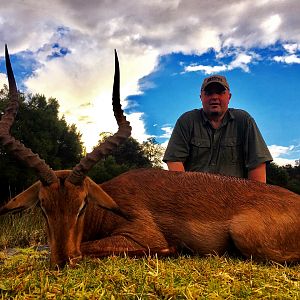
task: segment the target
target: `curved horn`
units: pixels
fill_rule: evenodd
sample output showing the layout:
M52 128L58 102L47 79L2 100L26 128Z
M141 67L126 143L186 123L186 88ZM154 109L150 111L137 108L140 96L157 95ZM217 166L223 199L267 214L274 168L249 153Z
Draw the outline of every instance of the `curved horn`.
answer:
M120 103L120 78L119 63L117 53L115 49L115 69L113 89L113 95L112 100L114 115L119 127L117 132L112 136L107 139L90 153L87 154L86 157L82 158L79 164L74 167L72 172L67 179L72 183L76 185L81 184L85 177L87 173L100 159L109 154L115 149L131 135L131 129L130 122L126 120L125 116Z
M31 149L27 148L19 141L14 138L10 135L10 130L13 123L19 107L19 97L15 80L8 52L7 45L5 45L5 52L6 66L9 85L9 102L4 114L0 121L0 143L5 147L7 151L13 155L18 159L26 163L28 167L30 167L36 170L40 178L43 183L48 185L52 183L57 180L57 178L54 172L38 155L33 153Z

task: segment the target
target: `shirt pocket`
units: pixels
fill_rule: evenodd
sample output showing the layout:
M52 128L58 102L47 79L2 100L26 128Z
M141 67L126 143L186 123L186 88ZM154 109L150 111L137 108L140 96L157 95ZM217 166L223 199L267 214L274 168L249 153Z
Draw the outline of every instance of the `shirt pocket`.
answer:
M190 152L191 150L190 156L192 161L196 162L202 160L204 160L204 158L209 157L210 152L211 144L209 139L207 139L196 137L192 137L190 145L191 143Z
M232 164L236 164L242 162L243 160L243 151L242 142L236 138L232 138L228 137L223 139L220 144L221 148L221 152L220 154L222 161L225 161Z

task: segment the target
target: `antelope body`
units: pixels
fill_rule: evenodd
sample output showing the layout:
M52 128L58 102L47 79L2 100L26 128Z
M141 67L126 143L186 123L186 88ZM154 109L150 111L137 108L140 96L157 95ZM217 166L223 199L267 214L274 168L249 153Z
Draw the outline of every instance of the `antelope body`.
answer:
M196 255L236 253L259 260L269 259L279 262L298 262L300 258L300 196L285 189L253 181L209 174L187 172L173 172L152 169L130 171L102 184L98 185L86 176L87 171L100 159L127 138L130 134L130 126L123 114L119 99L119 76L117 55L113 99L113 106L119 129L117 133L90 153L72 170L53 171L36 155L8 134L18 107L16 87L6 48L6 56L11 102L0 122L0 142L12 153L37 171L40 180L0 208L0 214L25 209L37 204L41 207L47 224L52 265L63 265L67 262L74 263L84 255L100 257L115 254L143 255L150 253L161 255L168 255L178 251L188 251Z
M223 254L230 251L261 260L268 259L280 262L289 261L296 261L300 259L300 196L281 188L252 181L200 173L171 172L162 170L135 170L119 176L101 185L101 188L113 198L123 212L130 216L129 221L110 212L89 205L85 218L85 227L82 248L83 253L92 255L117 251L133 250L162 249L174 249L188 251L193 254L203 255L212 253ZM122 249L117 248L118 243L123 243Z

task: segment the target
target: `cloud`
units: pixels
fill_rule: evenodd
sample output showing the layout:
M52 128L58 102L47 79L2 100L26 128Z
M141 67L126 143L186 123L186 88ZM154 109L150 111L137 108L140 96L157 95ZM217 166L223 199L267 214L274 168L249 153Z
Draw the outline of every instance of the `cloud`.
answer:
M293 54L300 50L300 45L296 43L287 43L289 44L284 44L283 47L288 53Z
M224 71L228 70L228 66L224 65L220 66L215 66L197 65L192 65L184 68L184 71L187 72L191 72L202 71L206 74L218 73Z
M282 23L282 19L279 14L274 14L269 17L264 21L261 23L261 27L264 32L268 34L272 34L276 33Z
M173 127L169 126L165 126L160 129L164 132L161 136L158 137L162 138L166 138L169 139L171 136L173 129Z
M273 157L278 157L283 154L287 154L288 153L296 147L294 145L288 146L271 145L269 146L268 147Z
M185 72L190 72L201 71L205 74L209 74L218 73L225 71L230 71L237 68L241 68L244 72L249 72L249 65L257 55L252 53L252 55L245 53L238 53L230 63L217 66L197 65L193 64L195 65L186 66L184 69Z
M299 6L295 0L286 5L285 1L229 1L223 6L216 0L206 1L163 1L159 0L150 2L145 0L137 1L116 0L113 5L106 1L91 0L85 3L68 0L54 0L50 3L44 0L32 4L28 1L11 0L9 3L1 4L2 18L2 37L18 48L25 47L36 49L37 44L45 44L51 36L54 28L63 24L73 31L84 33L86 38L94 35L95 39L102 37L104 41L109 39L113 42L130 46L139 45L148 45L168 51L170 47L188 51L196 51L200 52L209 48L218 49L224 41L228 44L244 45L246 40L249 45L269 42L270 34L274 35L275 40L280 38L280 32L285 29L285 35L297 40L297 35L293 34L295 25L298 25ZM12 31L18 26L18 31ZM13 32L11 36L6 32ZM26 32L26 38L22 35Z
M285 43L287 44L283 44L283 47L286 52L284 55L278 55L273 57L273 61L274 60L277 62L289 64L300 64L300 60L299 53L298 53L300 50L300 44L296 43Z
M203 70L206 74L240 68L249 73L249 65L255 61L255 56L246 50L255 47L263 47L274 43L279 40L290 41L287 51L295 51L292 44L300 44L300 6L297 0L283 1L251 0L239 1L229 0L222 6L218 0L203 1L157 0L149 1L117 0L113 2L94 0L87 1L59 0L46 1L12 0L0 3L0 44L8 43L11 53L19 53L29 51L34 59L34 73L24 83L28 91L42 93L49 97L56 97L61 105L61 113L65 114L66 120L77 124L87 144L98 141L98 132L111 131L117 127L111 109L111 93L113 73L113 48L119 49L121 68L121 96L129 118L131 113L126 96L142 93L142 88L139 84L139 79L151 73L156 68L160 55L176 52L201 55L211 49L218 53L225 49L237 49L231 62L212 66L199 65L191 66L187 71ZM139 138L147 137L142 111L132 114L133 129ZM297 52L289 52L286 58L276 58L278 62L298 62ZM77 108L88 102L92 103L90 107ZM81 116L89 116L88 125L86 118L80 123Z
M288 165L295 166L295 160L291 159L282 158L280 157L276 157L275 159L274 157L274 161L277 165L282 166L284 166Z
M145 123L144 125L143 117L143 113L139 112L134 112L136 113L131 113L131 114L127 116L127 118L130 122L132 127L132 136L134 136L139 142L144 141L151 137L150 135L146 134Z
M2 14L1 22L0 39L9 43L11 47L18 51L25 49L37 50L52 39L55 29L63 27L68 28L76 42L73 46L73 50L88 41L88 48L114 46L121 46L127 52L131 51L138 52L139 47L143 51L150 48L155 49L162 53L181 51L187 53L202 53L213 47L218 52L223 46L248 47L273 44L277 39L299 41L300 37L299 28L299 17L300 8L297 0L284 1L280 0L270 1L255 0L235 1L231 0L222 6L218 0L202 1L193 0L187 1L150 1L116 0L113 5L107 1L92 0L84 3L79 1L65 0L41 1L37 4L30 1L11 0L7 3L0 4ZM61 36L59 41L64 41L67 36ZM80 41L76 38L80 36Z
M7 77L6 74L2 73L0 73L0 90L2 88L4 84L8 85Z
M300 64L300 57L296 56L298 55L292 54L291 55L281 56L276 56L275 55L274 60L278 62L282 62L288 64L294 64L292 63Z
M98 141L100 132L106 131L113 132L117 130L116 122L113 116L111 101L113 79L114 57L113 51L110 49L99 50L97 47L86 52L78 47L76 53L46 61L48 55L43 54L43 67L36 70L33 75L25 81L25 84L31 92L40 93L54 97L59 100L61 114L64 114L66 119L70 123L76 123L78 128L83 135L84 140L88 150ZM134 54L119 53L121 76L121 93L123 108L129 107L126 97L132 94L139 94L140 90L138 84L139 79L152 71L157 57L151 50L143 56L134 56ZM131 119L133 129L133 136L139 140L143 136L147 136L145 131L143 135L140 131L145 129L141 119L134 113ZM71 49L72 44L68 45ZM146 58L146 62L142 61Z
M279 165L285 165L290 164L294 166L295 164L295 160L299 158L290 158L288 157L290 156L294 157L297 156L299 153L299 146L292 145L288 146L273 145L269 145L268 148L272 155L275 163Z

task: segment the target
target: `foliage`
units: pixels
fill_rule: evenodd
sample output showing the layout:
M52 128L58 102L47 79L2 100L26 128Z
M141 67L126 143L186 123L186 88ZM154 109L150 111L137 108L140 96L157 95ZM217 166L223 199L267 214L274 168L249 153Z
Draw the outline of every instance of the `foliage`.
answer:
M109 156L105 159L100 161L90 170L88 174L95 182L100 183L107 181L129 170L130 166L123 164L122 165L118 164L113 156Z
M142 143L142 149L147 159L151 162L152 166L152 167L161 168L162 168L162 158L164 153L164 149L153 137L148 139Z
M54 169L67 169L72 167L80 160L82 153L81 135L77 131L75 125L69 126L63 117L59 118L58 113L59 105L56 99L51 98L47 100L43 95L24 95L20 94L20 108L11 130L13 136L24 144L43 159ZM4 148L0 146L0 187L1 191L0 195L1 199L7 198L10 194L15 195L33 182L36 178L35 173L10 155L6 153ZM6 85L0 92L0 112L3 113L8 101L8 91Z
M300 194L300 165L296 163L296 164L295 168L290 165L283 166L279 166L274 163L272 163L268 166L267 171L267 182L271 184L280 186L288 189L296 193Z
M144 153L142 146L138 143L138 141L131 137L129 137L125 142L120 145L113 151L111 155L115 158L117 164L130 166L128 167L131 168L144 168L150 167L152 166L151 162L146 156Z
M139 168L161 167L161 163L162 149L160 145L158 145L155 139L149 139L145 142L141 144L136 140L134 138L130 137L122 144L115 149L112 154L108 156L104 159L98 162L88 174L96 183L101 183L129 170ZM104 132L100 134L100 139L98 145L105 141L112 134L110 133Z

